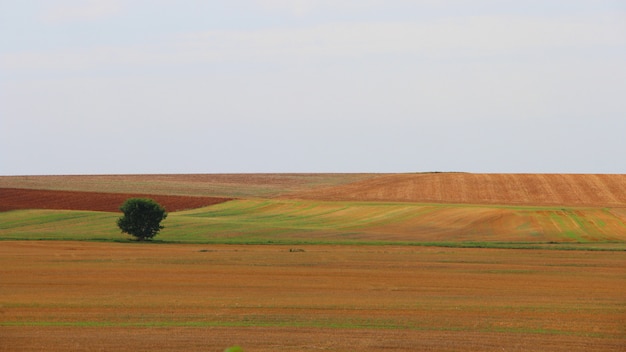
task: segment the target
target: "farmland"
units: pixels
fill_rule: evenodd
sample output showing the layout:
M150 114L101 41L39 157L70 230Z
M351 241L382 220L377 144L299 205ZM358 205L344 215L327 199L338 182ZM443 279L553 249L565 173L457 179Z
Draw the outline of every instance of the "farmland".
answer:
M419 245L436 243L449 246L469 245L479 243L485 246L545 245L549 243L553 246L577 246L581 248L626 248L626 227L622 215L612 210L593 208L511 207L365 202L333 202L265 199L234 200L208 207L171 213L163 223L167 228L157 238L162 241L184 243L277 244L396 244ZM0 239L75 240L83 239L124 241L126 237L113 225L119 214L107 212L30 209L0 213Z
M92 350L220 351L230 344L240 344L247 351L273 351L279 349L306 351L324 350L395 351L411 350L466 351L480 350L569 351L598 350L619 351L624 345L625 300L623 254L618 252L543 251L390 246L301 246L302 252L291 252L289 246L128 244L127 243L51 242L4 242L0 248L0 285L2 291L1 350Z
M0 177L0 188L12 188L46 190L55 190L118 193L139 193L157 195L171 195L240 198L259 197L267 198L285 194L305 191L314 188L326 188L350 183L374 177L374 174L207 174L176 174L172 175L81 175L59 176L22 176Z
M626 175L534 174L482 174L460 173L425 173L423 174L394 174L368 178L348 184L301 192L294 196L310 199L376 201L398 201L432 203L487 204L529 205L533 206L546 205L589 206L603 207L612 206L623 207L626 203Z
M165 206L171 211L178 211L188 209L203 207L228 201L230 198L204 197L176 196L168 195L155 195L116 193L39 190L10 188L1 188L0 193L2 200L0 207L0 212L9 210L28 209L34 208L39 209L78 210L87 210L113 212L119 211L119 207L126 199L134 197L149 197Z
M301 351L328 350L390 351L427 350L621 351L626 343L626 224L626 175L509 175L446 173L442 174L301 174L34 176L0 177L0 351L89 350L219 351L236 343L248 351L296 350ZM165 204L170 213L154 243L136 243L116 229L117 207L127 196L149 196Z

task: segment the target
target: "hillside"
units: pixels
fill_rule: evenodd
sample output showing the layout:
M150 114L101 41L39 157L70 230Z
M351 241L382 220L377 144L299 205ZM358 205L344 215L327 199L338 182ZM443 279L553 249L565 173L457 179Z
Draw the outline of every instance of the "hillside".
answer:
M87 175L65 176L0 176L0 188L77 191L89 192L164 195L176 195L230 198L282 198L339 201L368 201L469 204L558 206L626 207L626 174L500 174L444 173L415 173L411 174L216 174L162 175Z
M619 207L626 206L626 175L592 174L482 174L460 173L427 173L425 174L397 174L383 175L343 185L290 194L287 198L342 201L382 201L432 203L482 204L519 205L550 205L608 207Z
M424 174L323 174L191 175L77 176L0 177L0 223L5 224L0 231L0 239L82 239L87 235L92 239L110 239L120 235L113 224L116 214L72 212L76 210L93 210L115 212L126 198L140 194L154 198L172 212L166 225L169 230L160 237L166 240L199 243L210 241L233 243L250 243L314 241L336 243L348 241L452 242L459 241L546 243L596 243L623 242L626 237L626 175L480 174L449 173ZM99 192L61 191L54 188L99 190ZM24 188L2 188L5 184L20 185ZM206 197L225 193L231 197ZM198 209L176 213L179 209ZM179 196L182 192L196 196Z
M296 174L279 173L275 174L162 174L140 175L48 175L26 176L0 176L0 188L9 188L116 193L139 193L146 194L218 197L232 198L269 197L324 187L330 187L354 182L370 178L375 174Z

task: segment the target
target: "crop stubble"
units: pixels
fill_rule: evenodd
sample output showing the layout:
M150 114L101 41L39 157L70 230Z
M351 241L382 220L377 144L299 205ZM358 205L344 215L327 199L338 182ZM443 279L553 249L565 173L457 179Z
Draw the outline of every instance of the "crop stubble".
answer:
M323 200L376 201L395 201L433 203L483 204L588 206L611 207L619 206L626 207L626 174L486 174L464 173L405 173L401 174L185 174L175 175L83 175L61 176L0 176L0 187L16 188L123 193L133 193L200 196L235 198L264 197L282 197Z
M623 253L431 248L388 246L303 246L304 252L292 252L285 246L250 246L152 245L74 242L6 242L0 248L0 351L38 351L151 350L220 351L229 345L240 344L248 351L272 351L279 349L304 351L323 350L395 351L412 350L460 351L465 350L584 351L620 351L626 342L626 293L622 290L626 282Z
M626 175L622 174L484 174L462 173L427 173L423 174L391 174L374 177L344 185L295 193L287 196L294 198L329 200L389 201L472 204L527 205L538 206L542 205L583 206L596 206L600 207L615 206L626 207Z

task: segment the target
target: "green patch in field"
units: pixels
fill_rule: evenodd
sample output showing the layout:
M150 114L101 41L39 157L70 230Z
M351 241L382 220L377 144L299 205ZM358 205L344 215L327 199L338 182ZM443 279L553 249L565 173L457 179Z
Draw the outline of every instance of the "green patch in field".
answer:
M613 336L609 334L580 331L569 331L554 329L527 327L509 327L489 326L476 329L468 326L435 326L427 324L416 324L411 322L401 323L395 320L385 319L347 319L343 321L327 320L308 320L304 321L292 320L292 317L276 318L245 316L238 320L230 321L215 321L211 320L197 321L145 321L123 322L101 321L12 321L0 322L0 326L11 327L64 327L87 328L163 328L182 327L195 328L230 327L310 328L349 329L384 330L390 329L395 330L434 331L471 331L505 333L514 333L522 335L532 334L578 336L604 338Z
M115 240L124 238L113 225L119 215L113 213L80 211L50 210L18 210L20 211L0 212L0 239L27 239L74 240Z
M497 221L501 207L402 203L297 201L293 200L235 200L204 208L171 213L163 223L165 227L152 243L294 244L358 244L379 245L402 244L426 246L477 248L624 249L626 229L615 225L615 221L606 212L596 209L575 209L519 207L505 213L508 219L504 227ZM129 237L120 233L115 223L120 214L99 212L44 210L25 210L0 213L0 240L19 239L130 241ZM598 217L604 222L606 230L598 231ZM552 224L550 228L540 224Z

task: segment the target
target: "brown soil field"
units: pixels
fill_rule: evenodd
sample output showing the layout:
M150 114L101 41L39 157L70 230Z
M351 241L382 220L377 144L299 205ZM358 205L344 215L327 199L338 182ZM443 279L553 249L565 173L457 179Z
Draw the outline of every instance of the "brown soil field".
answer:
M283 197L301 199L372 201L388 201L437 203L520 205L553 205L607 207L626 206L626 174L500 174L444 173L416 173L412 174L205 174L173 175L87 175L65 176L0 176L0 188L14 188L82 191L116 193L132 193L200 196L234 198L260 198Z
M626 206L626 174L483 174L461 173L427 173L425 174L401 174L383 175L344 185L292 194L288 198L327 200L382 201L416 202L427 203L489 204L510 205L531 205L536 206L545 205L584 206L604 207L611 206Z
M129 175L70 175L48 176L0 176L0 188L19 188L53 190L61 190L118 193L133 193L201 196L235 198L254 197L270 197L282 194L296 192L319 187L329 187L365 179L374 176L372 174L285 174L195 174Z
M21 209L46 209L69 210L84 210L117 212L124 201L129 198L137 197L153 199L165 207L167 211L176 211L196 208L221 203L231 199L228 198L203 197L133 194L90 192L60 191L6 188L0 188L0 212Z
M126 243L50 242L5 242L0 244L0 351L223 351L227 346L240 345L246 351L504 351L623 351L626 344L626 267L624 252L549 251L537 250L435 248L391 246L303 246L296 252L285 246L178 245Z

